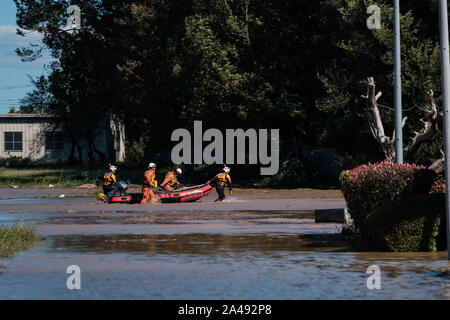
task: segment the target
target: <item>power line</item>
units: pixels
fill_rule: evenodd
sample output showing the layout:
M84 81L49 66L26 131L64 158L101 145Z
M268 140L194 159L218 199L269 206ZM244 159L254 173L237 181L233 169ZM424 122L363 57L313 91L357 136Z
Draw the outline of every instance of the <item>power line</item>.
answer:
M33 85L19 85L15 86L6 86L0 87L0 90L11 90L25 88L33 87Z
M423 110L422 108L417 105L414 105L413 107L406 109L402 109L402 112L407 112L412 110L416 108L421 109L419 110ZM391 110L396 110L392 107L386 106L378 103L377 102L377 106ZM362 105L366 106L366 104L364 104Z
M404 112L410 111L416 108L418 108L420 107L416 105L408 109L402 109L403 113ZM377 104L377 105L382 107L385 108L392 110L396 110L394 108L380 104Z

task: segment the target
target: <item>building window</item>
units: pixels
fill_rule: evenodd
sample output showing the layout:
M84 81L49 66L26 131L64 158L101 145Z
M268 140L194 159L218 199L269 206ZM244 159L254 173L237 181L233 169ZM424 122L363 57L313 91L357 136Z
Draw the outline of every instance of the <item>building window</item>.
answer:
M6 132L4 133L5 143L5 151L8 152L19 152L23 151L23 136L22 132Z
M60 131L56 131L54 132L47 132L46 135L46 150L63 150L64 148L64 137L62 132Z

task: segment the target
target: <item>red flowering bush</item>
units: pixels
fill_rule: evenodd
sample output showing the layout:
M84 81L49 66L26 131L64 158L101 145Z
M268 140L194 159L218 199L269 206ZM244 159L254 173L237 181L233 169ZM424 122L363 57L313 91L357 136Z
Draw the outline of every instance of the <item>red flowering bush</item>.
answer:
M435 181L431 188L430 194L444 194L446 189L445 184L445 180L443 176L441 175L439 175L436 182Z
M437 179L437 174L423 166L412 164L405 164L401 165L387 161L378 163L362 165L350 170L342 172L340 176L341 188L343 193L351 216L362 237L367 237L367 225L366 227L367 216L379 208L393 201L414 195L426 194L430 193L432 185Z

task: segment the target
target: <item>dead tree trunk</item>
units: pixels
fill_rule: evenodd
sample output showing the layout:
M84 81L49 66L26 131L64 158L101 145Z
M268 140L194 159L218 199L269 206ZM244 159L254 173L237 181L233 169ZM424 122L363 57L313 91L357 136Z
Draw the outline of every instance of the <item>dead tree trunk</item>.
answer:
M377 103L377 101L383 93L379 92L375 95L376 89L375 81L373 77L369 77L368 79L367 91L367 95L361 97L367 100L367 106L366 110L371 131L373 136L378 142L381 149L384 154L386 160L391 161L395 158L395 150L394 146L395 136L395 132L393 137L386 136L383 125L380 115Z
M376 87L373 77L369 77L367 87L367 95L361 97L367 100L367 109L366 109L372 134L379 144L384 154L386 160L391 161L395 158L395 150L394 146L395 136L395 130L394 130L392 137L386 136L384 130L377 103L377 101L383 93L379 92L375 95ZM411 142L403 149L405 159L412 156L424 142L432 137L438 132L443 119L442 112L438 112L433 92L431 89L428 93L428 98L430 102L430 108L427 113L428 117L427 121L420 119L424 127L419 132L414 132L415 136L411 138ZM438 160L429 167L439 173L443 171L443 158ZM403 117L402 127L406 124L407 117Z

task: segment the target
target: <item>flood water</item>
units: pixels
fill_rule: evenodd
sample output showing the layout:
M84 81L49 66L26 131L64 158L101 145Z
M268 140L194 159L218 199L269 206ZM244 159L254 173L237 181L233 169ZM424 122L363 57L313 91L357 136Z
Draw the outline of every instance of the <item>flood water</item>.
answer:
M212 203L213 197L194 204L120 205L107 205L96 203L95 199L79 198L52 199L34 198L29 190L28 201L9 199L0 201L0 225L28 224L36 226L45 239L33 248L7 259L0 259L0 299L450 299L450 267L446 252L430 253L383 253L358 251L351 243L341 240L337 233L341 225L333 223L315 224L312 208L341 208L344 204L340 197L293 197L284 193L259 199L252 194L239 194L228 203ZM368 290L366 268L375 264L381 269L381 290ZM81 268L81 290L68 290L66 284L69 275L65 271L72 264Z

